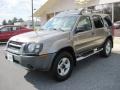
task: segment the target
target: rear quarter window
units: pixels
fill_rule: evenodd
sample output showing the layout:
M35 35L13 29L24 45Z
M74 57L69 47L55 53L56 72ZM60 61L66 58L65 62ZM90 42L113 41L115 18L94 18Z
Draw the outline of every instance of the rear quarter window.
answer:
M107 17L104 17L104 21L108 24L107 25L111 27L112 25L112 24L111 20L109 16L105 16Z

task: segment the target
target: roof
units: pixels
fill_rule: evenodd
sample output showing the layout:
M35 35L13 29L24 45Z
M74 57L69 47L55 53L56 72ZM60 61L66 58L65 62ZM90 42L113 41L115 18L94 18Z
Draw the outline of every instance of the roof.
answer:
M54 5L57 1L58 0L49 0L39 8L34 14L34 16L39 17L43 15L44 15L44 14L47 10L49 8Z
M4 25L0 26L0 28L7 27L15 27L13 26L17 27L15 26L21 26L19 25Z
M89 16L94 15L99 15L103 17L108 16L108 14L104 14L99 12L94 12L94 10L88 9L88 12L86 9L82 8L81 9L77 9L64 11L62 12L55 16L58 16L56 17L62 16L75 15L91 15ZM90 12L90 10L91 10L91 11Z
M18 26L16 25L2 25L2 27L13 26Z

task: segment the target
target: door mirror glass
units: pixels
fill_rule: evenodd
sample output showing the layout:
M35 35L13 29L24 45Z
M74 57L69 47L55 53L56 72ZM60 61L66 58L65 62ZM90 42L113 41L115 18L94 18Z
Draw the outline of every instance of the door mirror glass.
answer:
M91 29L91 26L87 24L84 24L84 25L77 27L75 31L77 32L75 33L80 32L87 31Z
M85 30L84 26L80 26L82 27L77 27L75 31L75 33L82 32Z

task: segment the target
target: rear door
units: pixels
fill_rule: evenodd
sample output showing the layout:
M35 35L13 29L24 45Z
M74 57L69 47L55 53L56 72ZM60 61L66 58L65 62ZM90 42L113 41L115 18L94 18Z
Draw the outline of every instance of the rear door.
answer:
M32 31L32 29L29 29L24 27L20 27L20 33L23 33Z
M114 35L114 28L110 17L109 16L105 16L104 19L105 26L108 32L111 32L111 35Z
M12 29L13 34L11 35L14 36L20 34L20 26L13 26Z
M97 15L93 15L92 17L94 26L95 34L96 32L95 40L94 44L96 47L101 45L104 41L106 37L106 28L104 26L104 22L101 16Z
M20 26L13 26L12 28L13 36L24 33L30 31L29 29L24 28Z

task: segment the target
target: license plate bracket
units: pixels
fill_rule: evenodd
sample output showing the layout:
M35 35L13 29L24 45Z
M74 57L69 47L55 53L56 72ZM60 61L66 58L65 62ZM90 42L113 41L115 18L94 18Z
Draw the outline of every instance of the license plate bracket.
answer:
M12 63L13 61L13 55L11 53L7 53L7 60L11 61Z

